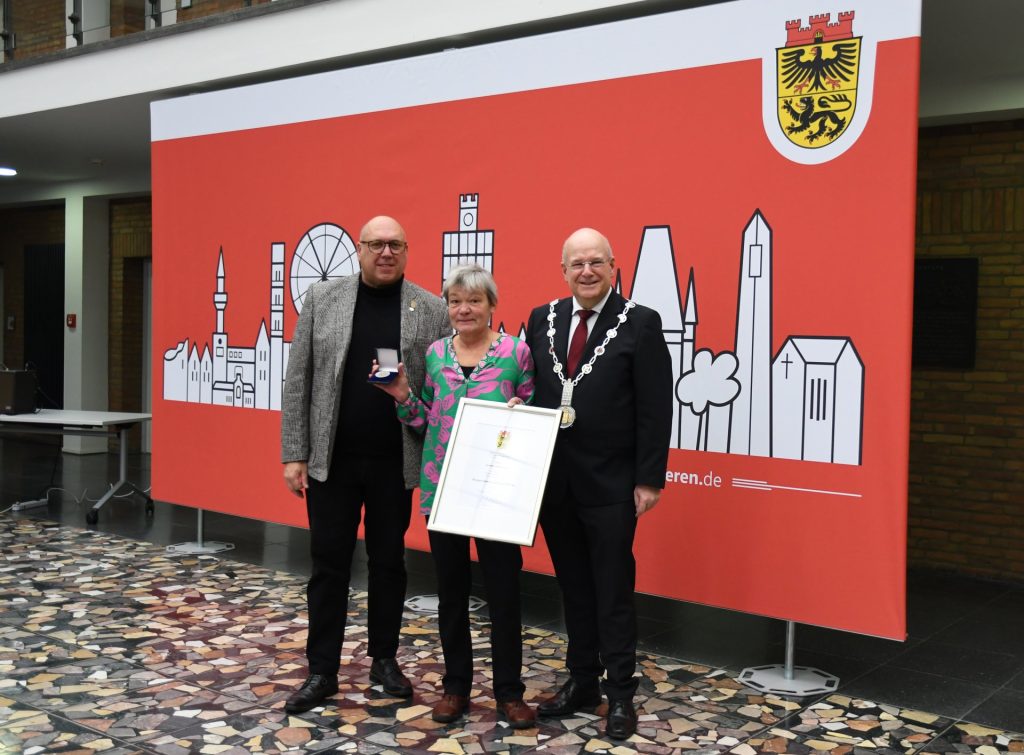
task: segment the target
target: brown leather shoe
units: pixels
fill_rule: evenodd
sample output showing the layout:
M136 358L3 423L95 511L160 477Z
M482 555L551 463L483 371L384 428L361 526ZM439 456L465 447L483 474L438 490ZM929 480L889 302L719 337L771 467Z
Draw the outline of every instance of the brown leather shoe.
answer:
M469 698L456 695L445 694L438 703L433 707L432 718L435 722L446 723L454 722L465 714L469 706Z
M509 724L514 729L522 729L531 728L536 725L536 715L533 709L521 699L517 699L497 703L497 708Z

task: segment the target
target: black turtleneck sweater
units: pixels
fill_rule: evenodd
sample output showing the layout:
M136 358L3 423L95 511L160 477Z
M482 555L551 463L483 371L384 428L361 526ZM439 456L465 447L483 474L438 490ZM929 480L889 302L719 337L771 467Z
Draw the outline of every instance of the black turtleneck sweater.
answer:
M366 380L378 347L400 350L401 312L401 281L382 287L370 287L360 280L356 304L352 322L352 333L342 379L339 404L339 418L336 432L334 454L394 457L401 461L402 447L401 432L392 398Z

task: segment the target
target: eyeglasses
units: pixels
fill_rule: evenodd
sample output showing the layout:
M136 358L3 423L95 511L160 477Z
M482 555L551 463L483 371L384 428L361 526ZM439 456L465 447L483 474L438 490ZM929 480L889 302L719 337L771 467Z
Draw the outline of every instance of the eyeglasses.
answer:
M384 240L377 239L368 241L360 240L359 244L362 244L375 254L381 254L386 247L395 255L402 254L407 248L407 242L398 239Z
M600 272L609 262L609 260L594 260L592 261L583 261L567 264L566 267L576 273L582 273L588 265L593 272Z

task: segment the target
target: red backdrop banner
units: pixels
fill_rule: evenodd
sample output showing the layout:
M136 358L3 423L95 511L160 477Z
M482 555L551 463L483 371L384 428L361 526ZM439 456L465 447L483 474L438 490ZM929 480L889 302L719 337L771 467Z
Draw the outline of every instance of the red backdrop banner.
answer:
M905 635L904 581L918 47L915 14L890 29L883 2L833 16L815 38L815 19L787 14L787 4L740 3L462 51L360 69L171 102L154 107L154 306L153 495L159 499L284 524L305 525L305 506L285 490L279 453L280 381L303 290L313 280L355 272L351 243L365 219L380 213L396 216L409 234L408 278L439 292L445 267L470 256L493 269L501 295L494 322L517 335L532 307L568 293L559 267L561 243L577 226L597 226L612 242L623 294L660 310L675 368L676 396L668 479L662 501L640 524L636 544L640 591L898 639ZM336 116L287 118L288 90L345 99L341 81L388 79L412 91L483 59L617 40L642 50L642 30L696 19L720 22L754 9L771 17L745 32L765 54L552 82L496 91L374 106L346 103ZM541 535L524 553L527 569L551 570ZM233 96L256 101L269 120L240 121ZM426 548L424 523L416 516L408 544ZM196 127L190 113L199 112L224 128Z

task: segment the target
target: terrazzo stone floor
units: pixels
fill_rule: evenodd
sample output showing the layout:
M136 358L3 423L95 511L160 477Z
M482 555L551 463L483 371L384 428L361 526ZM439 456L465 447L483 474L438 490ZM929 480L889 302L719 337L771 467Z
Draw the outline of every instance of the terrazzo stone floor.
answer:
M206 540L229 540L236 549L218 556L173 556L164 546L195 539L197 511L158 501L152 517L133 499L114 499L101 511L98 525L86 529L85 510L117 474L117 455L68 456L53 442L0 437L0 753L259 753L331 751L361 753L462 753L695 752L827 754L914 753L995 755L1023 751L1024 706L1024 588L929 572L908 573L908 639L902 643L802 625L796 633L796 661L838 675L842 682L834 693L798 700L757 693L736 681L741 669L783 660L784 624L777 620L648 596L637 595L641 649L638 735L621 744L605 739L601 709L514 732L497 719L490 693L486 613L473 615L478 674L469 716L449 727L431 722L429 711L439 694L442 671L434 616L410 609L405 615L400 660L416 686L412 701L393 699L369 684L365 642L365 555L359 554L353 566L353 587L339 692L323 707L295 717L282 712L283 699L305 676L305 582L309 574L307 531L206 512ZM563 680L564 638L558 587L550 576L522 574L527 699L535 702ZM408 552L410 596L436 592L429 554ZM129 455L129 479L148 485L149 455ZM48 490L48 507L3 513L13 501L39 497Z
M760 694L740 684L734 671L647 653L641 654L638 734L619 744L604 737L603 710L539 722L535 728L515 732L498 719L491 695L486 616L473 613L473 636L479 658L470 714L453 725L436 724L428 714L440 693L441 663L434 615L406 611L399 658L416 688L412 700L391 699L369 682L364 640L366 593L353 590L338 694L323 706L300 716L283 713L283 700L305 676L304 576L215 556L171 556L159 545L42 519L0 517L0 753L163 753L168 755L302 752L397 753L622 753L725 752L737 755L827 753L977 753L1024 752L1024 736L935 714L839 693L803 700ZM562 678L565 637L549 629L525 628L526 699L534 702L558 686Z

